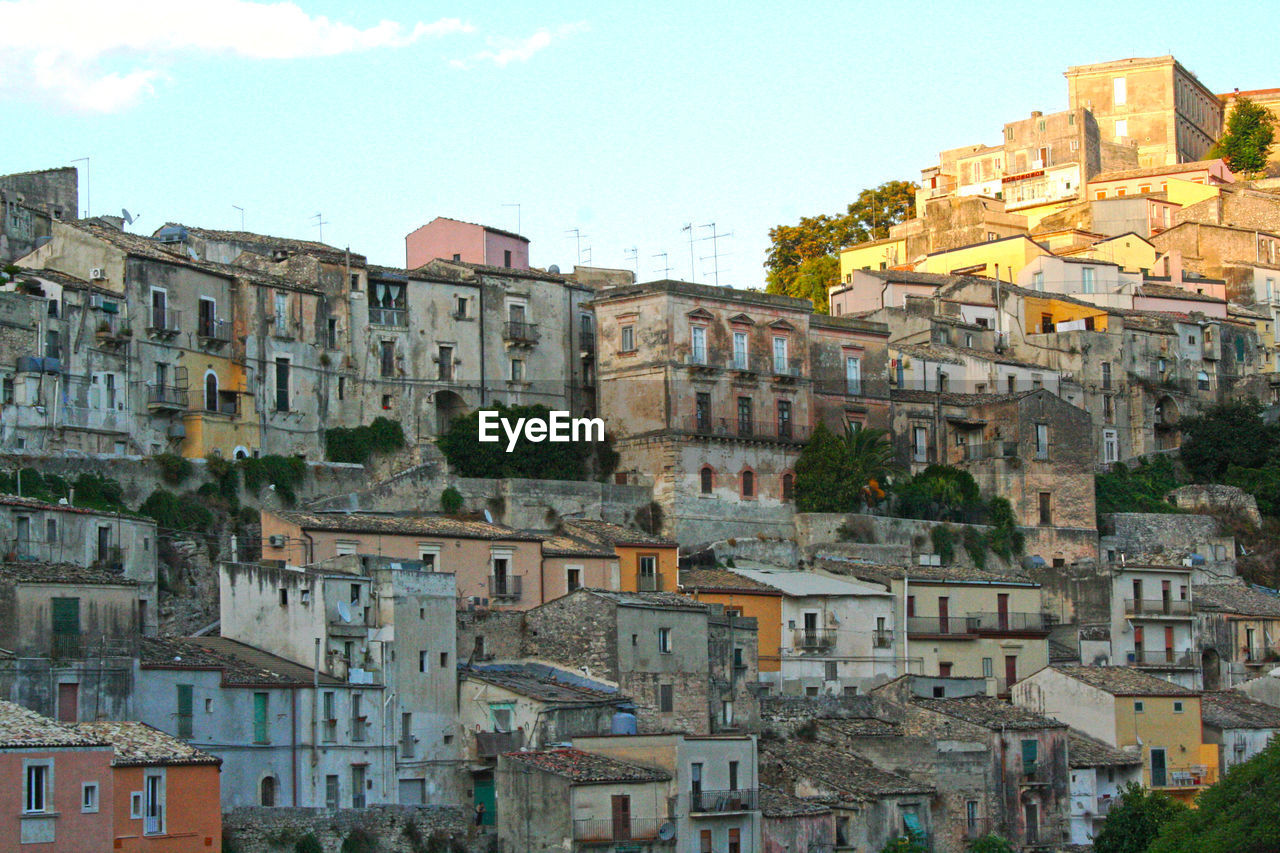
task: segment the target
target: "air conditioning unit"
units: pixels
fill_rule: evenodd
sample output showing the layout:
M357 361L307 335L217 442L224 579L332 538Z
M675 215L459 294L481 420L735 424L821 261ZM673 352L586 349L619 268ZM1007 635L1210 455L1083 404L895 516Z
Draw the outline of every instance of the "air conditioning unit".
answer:
M286 537L281 534L273 534L268 537L269 546L274 547L284 547L286 543Z
M100 280L104 280L107 278L105 268L92 268L90 272L90 279L95 281Z

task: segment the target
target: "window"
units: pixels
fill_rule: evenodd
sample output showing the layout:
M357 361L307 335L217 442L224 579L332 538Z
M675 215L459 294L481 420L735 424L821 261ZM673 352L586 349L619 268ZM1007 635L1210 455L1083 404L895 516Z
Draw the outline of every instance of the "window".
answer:
M861 395L861 358L853 356L846 356L845 363L846 394L851 395Z
M144 778L144 835L158 835L165 833L165 799L164 784L165 778L162 771L148 771Z
M965 814L966 824L966 835L971 836L975 835L978 829L978 802L970 800L966 802Z
M1122 77L1115 77L1113 80L1113 106L1124 106L1127 102L1127 91L1126 78Z
M714 483L714 470L708 465L704 465L700 471L700 494L709 495L713 493Z
M1173 709L1174 713L1184 713L1184 703L1181 701L1174 701L1173 705Z
M326 690L322 695L322 742L335 742L336 736L337 722L335 704L335 692Z
M353 765L351 768L352 790L352 808L364 808L366 804L366 765Z
M1051 511L1051 493L1047 492L1039 492L1039 524L1047 526L1052 524Z
M275 362L275 398L276 410L280 412L290 412L290 360L285 357L276 357Z
M1103 463L1115 463L1118 459L1118 434L1117 430L1111 429L1103 429Z
M1043 423L1035 423L1035 451L1037 459L1047 459L1049 452L1049 444L1048 425Z
M783 474L781 480L781 495L783 502L791 502L794 498L794 475L789 472Z
M774 372L778 374L784 374L788 373L789 364L788 351L788 338L776 335L773 339Z
M728 846L727 853L741 853L741 830L738 828L730 828L728 832Z
M733 334L733 365L736 370L747 370L749 365L749 360L747 346L747 333L742 331L735 331Z
M752 434L752 399L749 397L737 397L738 430L740 436L748 436Z
M455 296L455 303L454 316L458 319L466 319L468 315L468 299L464 296Z
M1118 138L1123 138L1128 136L1127 129L1127 120L1123 119L1115 120L1115 136ZM1119 194L1124 195L1124 188L1122 187Z
M430 654L429 651L420 651L419 656L419 673L427 673L429 670L429 658Z
M331 811L336 811L340 805L340 788L339 775L331 774L325 776L325 787L326 807Z
M394 341L384 340L380 342L380 374L383 378L395 376L395 345Z
M634 325L625 325L621 327L621 352L635 352L634 331Z
M670 628L663 627L658 629L658 646L660 652L668 654L672 652L671 632Z
M713 839L711 830L701 830L699 838L700 848L700 853L713 853Z
M701 433L710 431L712 422L711 413L711 400L709 392L696 392L695 401L695 427L696 431Z
M1102 378L1102 386L1104 390L1110 390L1112 386L1112 375L1111 364L1108 362L1102 362L1101 366Z
M504 267L508 268L512 267L512 250L504 250Z
M673 699L673 685L667 684L659 685L659 711L662 713L669 713L673 711L674 704Z
M984 679L993 677L993 659L990 657L984 657L982 660L982 671Z
M1197 386L1199 390L1210 390L1210 382L1208 374L1202 370L1197 373Z
M928 442L927 429L924 427L913 427L913 461L927 461Z
M657 572L658 557L654 555L642 555L637 558L637 583L639 591L659 591L659 578Z
M25 762L24 804L23 812L27 814L38 813L43 813L50 810L51 791L52 761L46 760L38 762Z
M179 738L190 739L193 735L193 685L179 684L177 688L177 734Z
M1021 751L1023 771L1023 775L1031 775L1035 773L1038 756L1038 741L1031 739L1026 739L1021 741Z
M442 345L438 347L438 355L437 359L438 367L438 378L443 381L451 381L454 377L454 347Z
M204 394L204 409L209 412L215 412L219 411L218 402L218 380L215 373L210 372L205 375Z
M510 380L514 382L520 382L524 381L525 373L525 365L523 359L510 359Z
M99 787L97 782L87 782L82 784L82 798L81 809L82 813L95 813L99 811Z
M1145 709L1144 701L1140 700L1136 700L1134 703L1134 713L1143 713Z
M779 400L777 403L777 424L778 436L781 438L791 438L793 435L792 422L792 403L788 400Z
M705 365L708 363L706 334L707 330L705 326L693 326L691 329L691 339L692 343L691 354L691 359L694 364Z
M577 567L566 567L566 587L568 592L572 592L582 587L582 569Z
M269 694L264 692L253 693L253 721L254 743L265 744L270 742L268 727L269 723L268 716Z
M278 590L279 605L283 607L288 607L288 588L283 587Z
M742 472L741 479L741 497L745 499L751 499L755 497L755 473L748 468Z
M439 663L440 667L444 668L448 668L448 662L449 652L441 652L439 655Z
M1085 294L1093 294L1095 291L1095 276L1096 272L1094 268L1085 266L1081 268L1082 284L1082 292Z

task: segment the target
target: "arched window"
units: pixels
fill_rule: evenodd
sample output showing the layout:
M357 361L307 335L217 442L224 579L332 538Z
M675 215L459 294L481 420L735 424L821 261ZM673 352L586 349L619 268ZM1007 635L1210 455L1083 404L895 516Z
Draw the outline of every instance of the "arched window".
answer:
M213 412L218 411L218 381L215 373L209 371L205 378L204 407L206 411Z
M741 479L741 498L755 498L755 476L753 470L747 469L742 472Z
M260 805L264 807L274 807L276 804L276 783L273 776L267 776L262 779L260 787Z
M702 494L708 495L713 493L714 483L714 471L710 465L704 465L700 471L700 489Z
M782 474L781 481L781 493L783 502L789 502L793 500L794 494L794 475L789 472Z

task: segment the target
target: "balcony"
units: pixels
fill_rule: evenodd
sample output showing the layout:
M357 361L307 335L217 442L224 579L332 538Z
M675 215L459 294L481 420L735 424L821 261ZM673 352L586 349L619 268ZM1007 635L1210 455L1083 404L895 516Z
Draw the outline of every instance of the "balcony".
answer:
M230 342L232 329L230 321L204 318L199 322L197 332L198 341L200 345L211 348L218 348Z
M149 409L158 410L186 410L188 406L188 389L167 385L152 384L147 386L147 404Z
M637 591L644 592L654 592L663 590L663 575L660 573L652 574L637 574Z
M489 579L489 592L491 598L516 600L521 597L522 587L522 576L492 575Z
M401 308L386 308L369 306L369 324L388 327L404 328L408 326L408 310Z
M1118 801L1118 798L1106 797L1099 797L1096 801L1096 805L1094 813L1095 817L1105 817L1111 809L1114 803Z
M1199 666L1193 651L1188 650L1179 652L1172 649L1156 650L1139 649L1129 653L1130 663L1134 666L1139 668L1193 670Z
M1018 454L1018 441L997 441L993 442L965 445L963 457L965 462L993 459L1003 459L1016 458Z
M1177 789L1208 786L1217 781L1217 768L1206 765L1170 765L1165 769L1164 778L1158 778L1156 771L1151 772L1151 788Z
M1188 618L1192 616L1191 601L1156 599L1152 600L1144 599L1125 599L1125 615L1130 616Z
M597 844L606 845L638 841L657 841L660 827L668 821L662 818L605 818L603 819L580 819L574 821L573 831L574 841L585 844Z
M825 652L833 649L836 641L836 629L822 628L814 628L812 629L799 629L794 632L793 639L793 649L807 653Z
M1044 614L1021 612L970 613L967 618L979 633L1048 633L1050 626Z
M752 364L749 354L741 352L733 354L730 366L731 370L742 373L754 373L758 371Z
M800 378L803 374L803 360L798 358L786 359L773 358L771 363L772 373L775 379L787 381L793 381Z
M519 751L524 745L524 734L522 730L510 732L488 731L475 731L476 750L477 756L482 760L495 760L500 754Z
M539 338L536 324L519 321L509 321L503 325L503 339L508 342L516 344L534 344L538 342Z
M152 308L150 312L147 330L152 334L169 336L177 333L180 329L181 313L177 309L167 308Z
M580 330L579 335L579 350L582 355L593 355L596 351L596 337L594 331Z
M700 416L696 415L685 419L681 425L682 431L694 435L725 438L735 438L802 443L808 440L813 429L807 425L802 425L790 420L771 422L763 422L750 418L718 418L708 415Z
M689 795L689 814L722 814L758 810L758 789L732 789L730 790L713 790L691 791Z
M95 336L99 344L109 347L115 347L127 342L132 336L132 331L126 319L116 314L104 314L98 321Z
M872 636L872 642L873 648L882 649L886 649L891 647L893 643L893 632L889 630L876 630Z
M977 619L955 616L943 618L935 617L921 617L909 616L908 621L908 635L929 635L969 639L976 636L978 629Z

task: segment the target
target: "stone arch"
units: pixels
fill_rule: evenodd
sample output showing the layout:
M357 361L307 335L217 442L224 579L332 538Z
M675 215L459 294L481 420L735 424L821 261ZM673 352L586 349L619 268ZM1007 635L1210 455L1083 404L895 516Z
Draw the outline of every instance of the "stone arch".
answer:
M436 417L437 435L442 435L447 432L452 423L456 418L464 416L468 412L468 407L464 399L455 392L447 390L435 392L434 398Z
M1201 668L1204 690L1209 691L1219 690L1221 686L1220 657L1215 648L1205 648L1201 655Z

